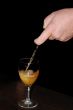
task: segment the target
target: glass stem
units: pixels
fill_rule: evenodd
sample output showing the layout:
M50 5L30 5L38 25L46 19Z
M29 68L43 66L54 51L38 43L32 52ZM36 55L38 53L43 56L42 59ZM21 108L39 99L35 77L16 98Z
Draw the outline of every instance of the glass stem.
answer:
M31 100L30 99L30 87L28 87L27 90L27 97L25 101L25 104L29 104L28 105L32 104Z
M27 97L30 101L30 87L28 87L28 92Z

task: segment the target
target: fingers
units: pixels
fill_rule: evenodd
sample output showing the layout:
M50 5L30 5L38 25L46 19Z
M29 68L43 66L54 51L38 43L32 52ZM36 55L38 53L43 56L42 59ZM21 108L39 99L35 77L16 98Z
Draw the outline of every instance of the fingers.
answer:
M53 29L52 25L53 24L49 25L48 25L46 29L42 32L40 36L36 39L34 41L35 44L40 45L43 43L51 36L52 32L52 27Z
M59 41L66 42L68 41L73 37L69 35L66 36L64 35L60 37L59 40Z
M44 19L43 29L44 28L45 29L49 24L52 20L55 14L53 13L55 12L52 13Z
M45 29L38 38L34 40L34 43L38 45L40 45L45 42L48 38L51 40L54 38L50 38L50 35L51 37L53 27L51 22L54 16L54 12L45 18L43 28Z

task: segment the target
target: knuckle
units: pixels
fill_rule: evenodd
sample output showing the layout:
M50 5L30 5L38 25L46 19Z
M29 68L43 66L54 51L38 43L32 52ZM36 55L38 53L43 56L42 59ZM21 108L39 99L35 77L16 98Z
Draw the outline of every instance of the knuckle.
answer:
M54 38L58 40L60 37L58 33L57 32L53 32L53 34Z

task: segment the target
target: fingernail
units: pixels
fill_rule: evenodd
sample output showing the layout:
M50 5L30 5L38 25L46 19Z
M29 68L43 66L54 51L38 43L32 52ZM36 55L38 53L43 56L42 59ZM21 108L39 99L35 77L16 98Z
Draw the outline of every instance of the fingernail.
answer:
M35 38L34 42L36 45L40 45L40 41L39 43L37 38L36 40Z
M45 29L45 26L43 24L43 29Z
M34 43L37 44L37 39L36 40L35 38Z

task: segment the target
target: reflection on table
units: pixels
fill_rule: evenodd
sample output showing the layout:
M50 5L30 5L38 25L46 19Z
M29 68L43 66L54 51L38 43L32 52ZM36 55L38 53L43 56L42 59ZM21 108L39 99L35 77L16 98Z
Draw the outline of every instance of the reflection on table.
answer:
M31 90L31 94L33 98L34 99L38 101L39 103L38 107L32 110L73 110L73 97L62 94L59 93L45 88L39 86L33 85L32 89ZM24 99L24 98L26 94L26 89L22 83L21 81L16 81L18 82L3 83L0 84L0 110L21 110L21 108L18 107L17 102L22 99ZM27 109L22 109L24 110L25 110Z

